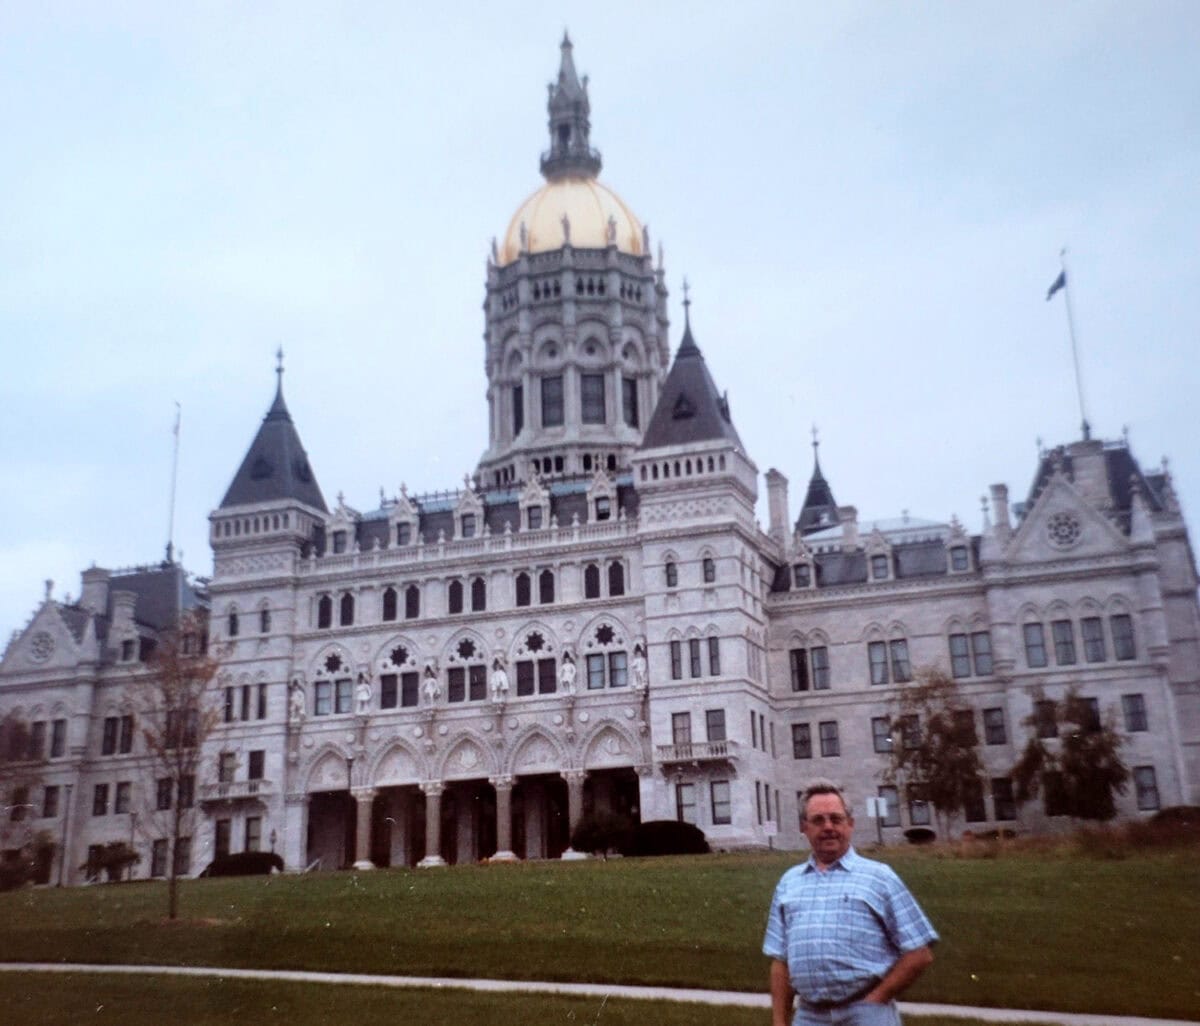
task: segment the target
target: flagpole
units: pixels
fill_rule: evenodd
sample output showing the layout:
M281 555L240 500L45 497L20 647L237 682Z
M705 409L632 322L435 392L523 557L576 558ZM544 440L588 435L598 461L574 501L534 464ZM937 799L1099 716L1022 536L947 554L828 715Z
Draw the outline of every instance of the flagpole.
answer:
M181 417L181 405L176 401L176 418L173 430L174 441L173 446L173 457L169 504L168 531L168 539L166 549L166 561L169 563L173 562L173 533L179 448Z
M1074 324L1070 282L1071 276L1067 272L1065 258L1067 250L1063 248L1060 252L1060 261L1062 268L1064 283L1065 303L1068 325L1082 426L1082 436L1085 441L1090 439L1090 427L1086 412L1082 377Z

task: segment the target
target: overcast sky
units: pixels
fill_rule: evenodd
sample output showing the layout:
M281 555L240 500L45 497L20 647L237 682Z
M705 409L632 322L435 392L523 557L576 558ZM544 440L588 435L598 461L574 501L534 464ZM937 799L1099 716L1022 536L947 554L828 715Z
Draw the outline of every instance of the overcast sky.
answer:
M910 513L981 528L980 497L997 480L1023 499L1035 469L1037 447L1077 439L1080 421L1062 296L1044 301L1066 245L1088 411L1096 436L1118 439L1127 424L1135 455L1149 468L1166 455L1191 524L1200 512L1197 344L1200 328L1200 3L593 3L584 4L0 3L0 481L0 640L25 623L52 577L56 596L78 595L80 570L160 560L166 542L175 402L183 409L174 541L190 571L211 572L206 516L220 501L274 395L274 349L285 347L285 395L327 499L370 510L404 481L413 492L458 486L486 446L482 303L488 246L540 180L537 157L547 143L545 100L564 26L572 33L578 70L591 76L592 141L604 154L603 176L664 244L676 346L683 275L693 284L693 330L753 460L789 476L793 519L811 470L810 425L820 425L822 466L840 504L856 504L863 519Z

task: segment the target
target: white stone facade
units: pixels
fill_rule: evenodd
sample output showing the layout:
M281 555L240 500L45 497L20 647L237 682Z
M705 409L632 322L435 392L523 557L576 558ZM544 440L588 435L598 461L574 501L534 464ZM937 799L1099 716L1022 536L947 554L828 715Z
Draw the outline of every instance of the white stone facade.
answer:
M461 490L420 497L401 491L370 512L325 507L280 392L225 499L210 517L214 564L207 595L196 595L173 563L126 575L87 570L78 603L47 601L9 646L0 669L0 712L46 725L34 824L68 849L50 875L76 881L90 845L130 839L146 856L137 873L158 869L147 807L154 793L136 733L124 752L127 683L140 669L138 642L165 625L159 581L170 579L178 609L194 600L209 603L223 719L208 743L188 870L199 871L219 850L275 849L290 869L556 857L568 850L570 828L589 810L696 822L715 848L800 847L796 795L813 776L840 780L858 809L879 793L887 756L872 721L893 715L896 692L927 666L953 671L973 709L985 768L977 807L951 829L1049 831L1065 823L1035 803L1009 808L1003 786L1025 741L1033 704L1077 686L1128 738L1122 753L1136 780L1118 804L1125 818L1200 800L1200 613L1193 551L1166 472L1142 472L1124 445L1086 440L1046 453L1021 517L1010 514L1006 488L992 486L992 523L976 537L956 525L910 520L860 524L853 507L836 508L818 468L795 530L783 473L767 472L769 529L756 525L757 475L688 330L668 375L664 270L651 264L648 237L619 247L610 228L576 222L560 245L489 262L485 312L490 439L477 473ZM548 172L596 173L600 156L585 145L552 156ZM898 794L882 837L897 843L925 814ZM603 250L571 246L590 235L609 239ZM552 123L561 134L566 116L551 94ZM130 784L123 812L115 809L118 785Z

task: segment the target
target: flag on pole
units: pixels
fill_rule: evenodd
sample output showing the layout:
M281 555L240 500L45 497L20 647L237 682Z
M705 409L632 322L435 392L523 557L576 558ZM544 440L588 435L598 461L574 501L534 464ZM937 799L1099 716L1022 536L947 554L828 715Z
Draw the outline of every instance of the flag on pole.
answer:
M1064 268L1059 274L1047 292L1046 299L1048 301L1054 296L1056 292L1062 289L1066 286L1066 272Z

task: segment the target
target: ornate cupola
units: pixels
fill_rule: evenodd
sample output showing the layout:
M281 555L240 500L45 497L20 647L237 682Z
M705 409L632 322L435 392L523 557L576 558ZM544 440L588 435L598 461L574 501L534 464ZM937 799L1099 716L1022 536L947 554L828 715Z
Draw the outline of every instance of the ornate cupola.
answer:
M561 62L557 82L549 85L548 111L551 148L541 156L541 172L548 181L569 177L597 177L602 165L600 153L589 146L590 108L587 92L587 78L579 79L573 61L573 46L565 31L561 47Z
M542 480L626 472L657 398L669 362L668 323L662 266L651 262L649 232L620 197L598 179L601 157L590 145L590 108L586 77L581 80L575 68L572 43L564 35L557 81L550 83L548 104L550 147L540 158L545 182L519 206L501 240L494 241L488 262L485 334L489 408L489 446L480 461L476 477L485 489L518 485L535 474Z

